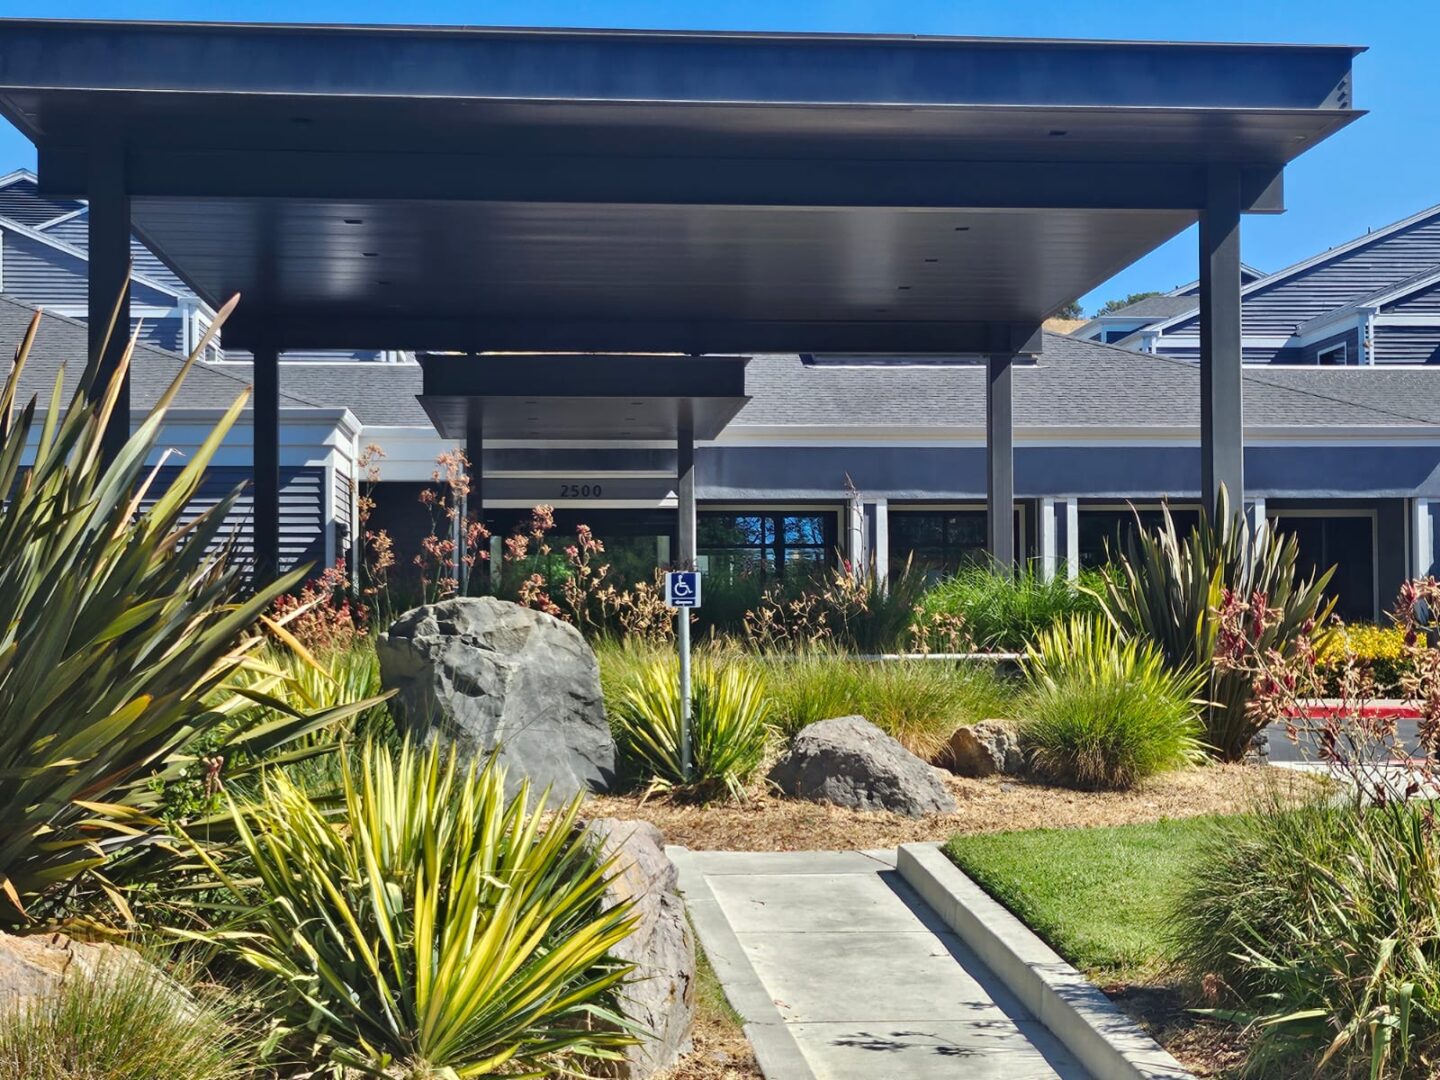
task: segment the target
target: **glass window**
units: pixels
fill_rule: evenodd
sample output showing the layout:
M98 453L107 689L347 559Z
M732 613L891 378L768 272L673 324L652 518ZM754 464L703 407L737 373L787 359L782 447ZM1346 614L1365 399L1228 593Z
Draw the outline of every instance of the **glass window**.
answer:
M1317 363L1322 366L1345 366L1348 362L1348 352L1346 342L1321 351L1317 355Z
M1163 511L1157 507L1138 508L1103 508L1087 509L1082 505L1078 512L1078 547L1081 566L1085 568L1101 567L1124 551L1135 534L1137 514L1141 526L1148 531L1155 531L1163 527ZM1171 514L1178 532L1182 537L1199 524L1199 514L1196 508L1172 507Z
M913 569L937 576L951 574L968 564L983 564L986 560L986 514L984 510L928 511L899 511L892 507L889 515L891 574L902 573L908 559Z
M1327 517L1287 516L1282 513L1273 518L1272 526L1276 531L1295 535L1299 549L1297 571L1303 578L1335 567L1327 592L1337 600L1335 613L1347 621L1368 621L1376 618L1374 571L1373 520L1369 515Z
M836 547L836 515L832 512L768 512L756 511L726 512L710 511L697 514L697 552L708 559L710 577L729 581L741 576L780 577L823 570L829 565L831 553Z

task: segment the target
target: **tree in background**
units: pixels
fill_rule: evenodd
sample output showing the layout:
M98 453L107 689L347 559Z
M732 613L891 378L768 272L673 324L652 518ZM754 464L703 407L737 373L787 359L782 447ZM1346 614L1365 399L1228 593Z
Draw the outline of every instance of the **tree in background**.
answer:
M1098 317L1113 313L1139 301L1153 296L1162 295L1159 291L1152 290L1133 293L1123 298L1109 300L1098 309L1092 317Z

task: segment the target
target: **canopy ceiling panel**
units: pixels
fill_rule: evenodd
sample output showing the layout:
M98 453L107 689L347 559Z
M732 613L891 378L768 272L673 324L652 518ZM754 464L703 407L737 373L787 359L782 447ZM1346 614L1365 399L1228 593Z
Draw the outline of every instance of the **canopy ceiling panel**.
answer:
M138 230L188 283L214 304L238 290L244 298L226 340L240 347L267 335L288 347L678 351L765 350L960 352L1031 347L1039 320L1194 222L1216 170L1234 170L1246 210L1282 210L1282 166L1353 119L1350 47L1214 45L879 37L126 23L0 20L0 109L38 144L42 187L55 194L84 195L100 160L120 160Z

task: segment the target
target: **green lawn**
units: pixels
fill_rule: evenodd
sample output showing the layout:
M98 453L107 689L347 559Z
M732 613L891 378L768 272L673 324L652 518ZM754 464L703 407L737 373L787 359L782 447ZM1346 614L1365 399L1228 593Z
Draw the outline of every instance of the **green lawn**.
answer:
M1165 965L1167 912L1207 831L1214 827L1215 818L1197 818L1109 828L1053 829L953 837L944 851L972 878L1032 928L1059 953L1087 974L1102 980L1141 981Z

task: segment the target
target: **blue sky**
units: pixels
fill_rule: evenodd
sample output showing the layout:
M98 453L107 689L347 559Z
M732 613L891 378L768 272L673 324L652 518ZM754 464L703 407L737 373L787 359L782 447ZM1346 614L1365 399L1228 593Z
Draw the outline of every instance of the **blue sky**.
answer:
M729 3L688 0L528 0L521 2L418 0L402 5L371 0L133 0L18 4L0 0L0 14L11 16L267 21L532 25L683 29L785 30L1142 39L1280 41L1356 44L1370 47L1356 62L1356 102L1372 113L1292 165L1287 176L1287 214L1246 218L1242 258L1263 270L1273 270L1440 201L1440 55L1436 49L1440 10L1435 0L1213 0L1179 3L1168 0L1096 0L1087 4L1032 0L903 0L747 0ZM1110 297L1144 289L1165 289L1197 276L1193 230L1153 253L1083 299L1087 311ZM0 120L0 166L33 166L33 150L25 139Z

